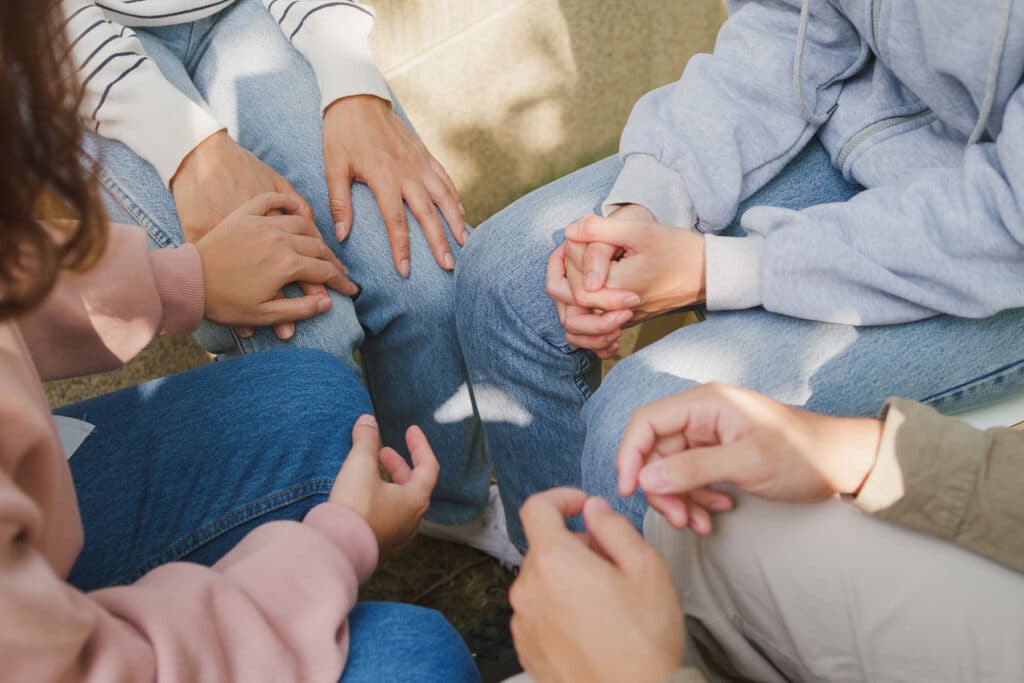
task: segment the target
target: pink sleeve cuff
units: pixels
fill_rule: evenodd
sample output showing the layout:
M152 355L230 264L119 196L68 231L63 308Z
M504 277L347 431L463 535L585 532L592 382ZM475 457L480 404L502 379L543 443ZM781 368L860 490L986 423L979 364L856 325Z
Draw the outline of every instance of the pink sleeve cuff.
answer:
M344 505L330 502L325 502L314 507L306 516L303 523L316 529L325 535L340 547L355 569L360 583L365 582L372 574L377 565L379 549L375 535L366 521L356 512Z
M201 258L196 247L190 243L177 248L172 248L149 250L149 256L157 291L162 307L161 334L190 333L197 328L202 318L205 304L205 290Z

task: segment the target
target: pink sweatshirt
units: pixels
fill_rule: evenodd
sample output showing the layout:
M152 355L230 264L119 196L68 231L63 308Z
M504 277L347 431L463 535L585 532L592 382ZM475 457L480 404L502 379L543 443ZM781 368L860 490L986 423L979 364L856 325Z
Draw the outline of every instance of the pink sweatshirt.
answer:
M132 357L158 333L191 331L201 318L204 296L201 262L194 246L151 251L141 229L115 226L102 262L86 274L67 274L44 304L25 319L0 323L0 677L4 682L94 681L291 681L335 683L344 667L348 648L347 615L356 601L358 586L375 568L378 549L372 531L359 515L341 505L327 502L313 509L302 523L276 521L255 529L212 568L177 562L156 568L134 584L84 594L64 582L82 546L83 532L71 478L40 380L111 369Z

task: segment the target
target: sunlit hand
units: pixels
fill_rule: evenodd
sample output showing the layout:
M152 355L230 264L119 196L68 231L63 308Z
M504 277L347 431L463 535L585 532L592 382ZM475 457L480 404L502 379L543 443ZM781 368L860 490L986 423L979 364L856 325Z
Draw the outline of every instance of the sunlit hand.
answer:
M378 426L373 416L365 415L360 417L353 429L351 450L345 460L329 496L329 500L346 505L354 510L366 520L378 540L381 557L388 557L416 536L419 523L429 506L431 494L436 484L439 472L439 464L423 432L417 427L411 427L406 434L406 441L413 463L412 469L392 447L381 448ZM386 482L380 477L379 465L383 466L392 481Z
M374 193L387 230L395 266L401 275L408 277L410 270L409 228L405 208L406 204L421 226L437 263L446 270L454 270L455 263L436 206L445 218L457 242L463 246L467 237L463 208L454 185L444 168L434 158L420 140L391 109L389 103L375 96L359 95L337 100L326 110L323 129L326 174L332 214L339 242L347 237L352 226L351 182L358 181L367 184Z
M618 340L623 327L634 317L631 308L640 303L640 297L632 291L603 288L595 292L587 292L583 302L579 302L573 294L567 274L566 253L566 244L562 243L549 257L546 279L546 292L555 303L559 318L565 330L567 343L578 348L591 350L602 359L610 358L619 348Z
M624 517L614 513L603 499L588 498L583 491L561 488L533 495L519 511L530 548L508 598L515 612L510 625L519 661L538 683L615 682L659 683L682 664L684 641L683 620L679 602L666 564ZM565 528L565 518L583 513L587 533L575 534Z
M640 296L640 303L632 308L634 315L631 322L635 323L680 308L703 302L705 294L704 238L691 230L671 227L656 223L600 217L591 214L566 228L566 237L569 242L588 244L595 242L614 245L622 250L622 256L610 264L605 287L614 291L628 290ZM585 274L570 266L565 270L573 292L586 292Z
M617 457L620 494L629 496L642 486L649 502L677 529L689 526L702 535L711 531L710 520L699 511L695 515L690 495L712 484L726 483L765 499L799 502L819 501L839 493L854 493L859 489L873 467L882 429L881 421L864 418L841 418L826 416L787 406L753 392L717 384L708 384L636 409L622 440Z
M170 183L185 241L195 243L229 215L245 203L262 194L271 193L284 195L292 199L297 207L295 213L313 221L312 209L287 180L233 140L224 130L206 139L186 157ZM294 324L288 323L275 326L275 332L280 339L290 339L294 334ZM323 287L314 283L299 283L305 296L327 293ZM236 330L241 337L249 337L254 333L251 328L241 327ZM285 298L281 292L279 298Z
M298 280L325 285L350 297L359 290L348 278L346 270L323 241L315 226L307 217L297 214L299 206L293 197L277 194L265 194L246 202L195 243L202 261L206 295L204 317L218 323L228 325L264 326L310 318L329 309L332 302L326 293L314 293L295 298L279 298L278 293L283 285ZM289 215L267 216L274 211Z

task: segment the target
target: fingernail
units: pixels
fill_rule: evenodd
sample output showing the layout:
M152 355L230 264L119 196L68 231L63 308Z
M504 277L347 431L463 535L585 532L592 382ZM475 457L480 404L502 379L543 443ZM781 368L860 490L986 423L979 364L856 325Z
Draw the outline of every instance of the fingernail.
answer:
M715 499L710 503L710 507L712 511L719 512L724 512L730 510L732 504L728 501L723 499Z
M591 291L594 291L600 288L602 283L601 282L599 274L595 272L588 272L585 278L585 288Z
M446 252L443 257L444 262L446 267L451 270L455 268L455 264L453 256L450 252Z
M609 334L606 338L606 344L610 344L617 341L621 335L621 330Z
M347 224L343 221L335 222L336 236L339 241L344 240L347 235Z
M636 306L640 304L641 300L640 296L636 294L631 294L625 298L625 305L629 307Z
M318 303L318 310L321 314L326 311L330 308L332 304L331 300L328 296L320 294L322 295L318 295L319 300Z
M411 265L409 259L405 259L400 262L399 266L399 270L400 274L404 277L408 277L410 272L410 267Z
M597 496L593 496L588 499L587 503L590 507L605 510L610 510L611 506L607 500L601 497Z
M568 225L565 229L565 233L566 237L571 239L577 237L577 227L575 223Z
M615 318L620 324L627 322L631 319L633 315L631 311L623 311Z
M647 466L642 469L639 474L639 480L641 485L646 491L656 493L666 492L668 486L667 475L663 464L659 463L655 463Z
M465 209L463 203L460 201L458 206L460 211L464 216L465 213Z
M365 414L360 416L356 422L356 426L363 426L368 427L377 428L377 424L376 420L374 416L367 414Z

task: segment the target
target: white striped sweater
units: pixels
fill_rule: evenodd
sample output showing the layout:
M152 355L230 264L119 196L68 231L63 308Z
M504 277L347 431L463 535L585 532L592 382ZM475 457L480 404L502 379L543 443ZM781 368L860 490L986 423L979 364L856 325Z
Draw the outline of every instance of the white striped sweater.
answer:
M131 27L170 25L191 22L214 14L233 4L234 0L62 0L72 57L85 92L80 112L87 125L102 135L122 141L154 166L167 185L188 153L213 133L226 128L206 108L192 101L166 80L155 63L148 56ZM374 16L373 8L361 3L335 0L261 0L292 44L311 63L320 86L322 110L341 97L365 93L391 100L386 83L374 62L370 42Z

